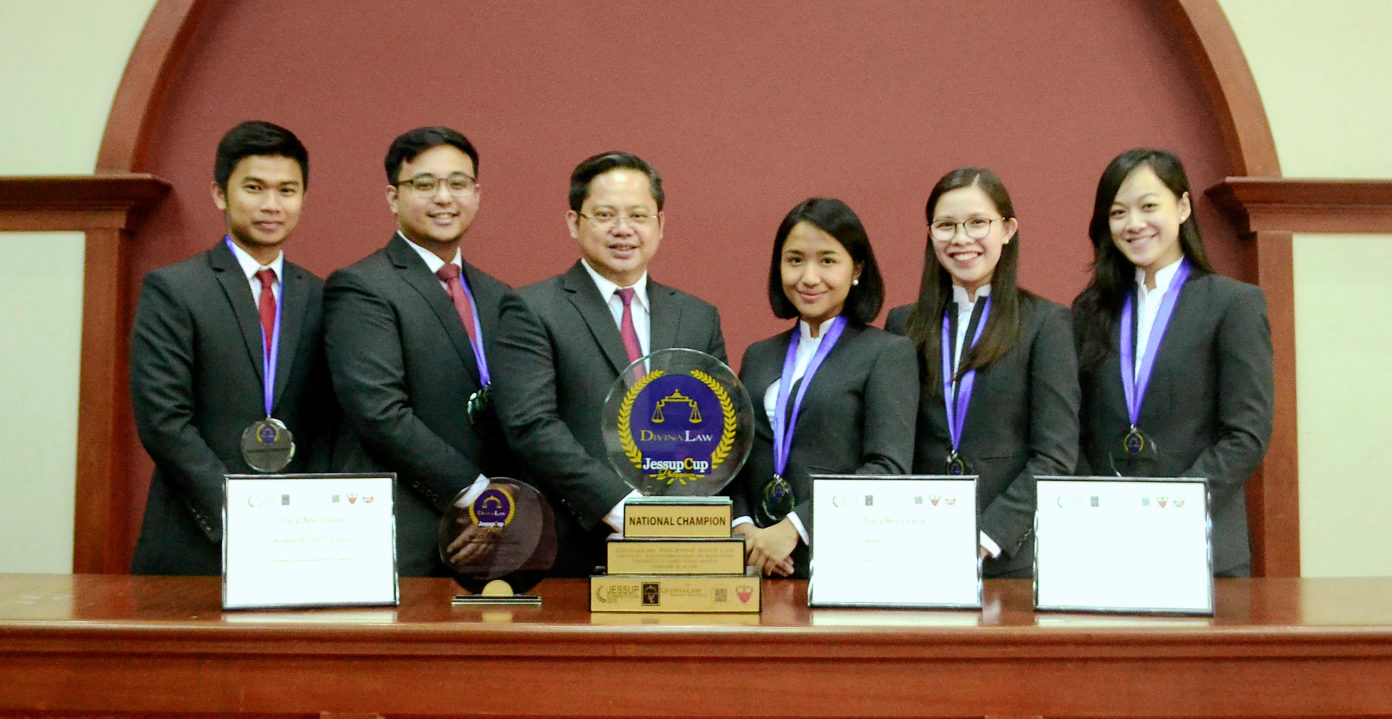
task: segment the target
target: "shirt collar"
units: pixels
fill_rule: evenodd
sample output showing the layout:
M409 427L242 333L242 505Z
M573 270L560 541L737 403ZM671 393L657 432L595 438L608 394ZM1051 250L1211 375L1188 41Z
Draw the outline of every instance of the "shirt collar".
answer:
M423 260L432 274L436 274L446 263L435 254L408 239L404 234L398 231L397 236L404 240ZM460 267L462 272L462 263L461 252L457 246L451 263Z
M585 259L581 257L581 264L589 275L599 291L602 298L607 305L611 297L621 288L615 283L604 277L594 270ZM635 290L635 297L644 308L650 308L646 289L648 277L645 270L640 278L630 287Z
M966 289L954 283L952 286L952 296L953 302L957 303L960 307L974 305L973 301L969 300ZM977 301L990 294L990 284L988 283L979 288L976 292Z
M1145 285L1145 270L1140 267L1135 267L1135 281L1140 291L1147 293L1162 293L1167 292L1180 265L1185 260L1182 255L1180 259L1157 271L1155 277L1156 288L1148 291Z
M244 250L234 242L227 242L245 277L249 280L253 279L257 273L263 266L254 259ZM272 262L264 267L268 267L275 272L277 280L283 282L284 276L283 272L284 254L281 250Z

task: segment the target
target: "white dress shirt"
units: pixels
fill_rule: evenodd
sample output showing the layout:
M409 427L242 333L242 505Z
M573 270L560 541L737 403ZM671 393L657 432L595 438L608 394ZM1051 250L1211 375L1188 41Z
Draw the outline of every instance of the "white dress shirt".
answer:
M434 253L408 239L404 234L398 231L397 235L407 243L423 260L432 274L438 276L438 272L447 263ZM456 247L454 255L450 262L461 270L461 283L467 282L462 273L462 252ZM439 284L448 293L447 283L440 279Z
M631 311L634 327L639 343L642 355L650 354L650 307L647 290L647 275L645 271L631 287L634 291L634 296L631 302ZM582 258L581 263L595 284L612 315L616 325L622 331L623 302L618 293L620 287L597 272Z
M1145 271L1138 267L1134 270L1137 287L1136 316L1137 322L1133 374L1139 381L1139 371L1142 358L1165 295L1169 290L1183 258L1155 272L1155 287L1152 291L1145 286Z
M232 252L249 284L249 288L253 299L259 306L261 287L261 280L256 274L263 269L271 269L275 274L276 280L271 290L279 308L281 300L281 290L284 278L283 273L284 255L282 250L268 265L262 265L243 249L234 242L229 242Z
M967 333L971 318L977 302L990 295L990 284L984 285L976 291L975 300L969 300L966 289L953 283L952 289L953 299L957 307L955 354L952 366L954 374L960 365L963 354L969 341ZM992 558L999 557L1002 550L994 540L983 531L979 533L979 543ZM954 380L951 390L955 396L957 384Z

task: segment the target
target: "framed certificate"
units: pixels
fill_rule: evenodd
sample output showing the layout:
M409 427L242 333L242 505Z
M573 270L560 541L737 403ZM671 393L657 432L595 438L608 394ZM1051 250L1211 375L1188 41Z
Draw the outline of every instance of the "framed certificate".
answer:
M325 474L321 475L226 475L223 515L223 609L349 606L397 606L399 599L396 564L393 504L394 475Z
M1210 512L1206 480L1195 478L1039 477L1037 481L1035 580L1035 606L1036 610L1210 615L1214 614Z
M809 607L884 607L977 608L981 607L981 568L979 558L975 477L847 475L812 475L814 491L811 578L809 585Z

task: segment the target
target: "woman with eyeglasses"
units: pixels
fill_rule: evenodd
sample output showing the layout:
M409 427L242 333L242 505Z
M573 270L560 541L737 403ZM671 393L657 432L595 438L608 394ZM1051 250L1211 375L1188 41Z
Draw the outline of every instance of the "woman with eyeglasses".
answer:
M741 363L740 378L762 411L756 411L756 435L750 457L727 491L734 498L735 530L746 539L747 564L760 567L766 575L808 577L810 543L813 539L811 474L906 474L910 466L917 396L917 373L911 343L866 324L876 317L883 302L883 284L865 229L853 211L839 199L813 198L796 205L785 217L776 233L768 279L769 300L777 318L798 320L794 328L749 346Z
M961 168L948 173L932 188L925 207L929 230L918 302L891 310L886 329L908 335L917 349L922 384L913 467L916 474L978 475L979 549L985 577L1030 577L1033 563L1033 522L1037 476L1071 474L1077 458L1079 389L1068 310L1016 286L1019 245L1018 222L1004 184L992 171L978 168Z
M1073 306L1083 391L1080 474L1207 478L1211 501L1213 568L1216 576L1249 576L1251 560L1243 486L1264 457L1272 426L1274 398L1273 356L1264 294L1260 288L1215 274L1205 255L1184 170L1178 157L1163 150L1135 149L1120 154L1108 165L1099 182L1089 232L1094 251L1093 278Z

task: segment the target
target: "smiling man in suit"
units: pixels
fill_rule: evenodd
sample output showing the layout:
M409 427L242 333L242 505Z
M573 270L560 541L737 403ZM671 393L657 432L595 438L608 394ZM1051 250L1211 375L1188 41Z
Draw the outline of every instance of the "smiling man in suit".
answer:
M437 551L437 523L455 495L481 477L510 471L505 445L491 408L489 382L499 305L507 286L463 260L460 243L479 209L478 152L461 133L445 127L422 127L397 136L385 156L387 204L397 219L397 231L383 248L330 276L325 287L326 346L334 387L356 441L345 442L337 462L344 471L395 471L398 480L395 494L398 568L402 576L426 576L446 573Z
M224 474L255 472L242 453L244 431L272 417L293 435L296 450L283 472L321 471L327 468L327 456L337 412L325 365L322 341L322 280L285 259L282 247L299 220L308 178L308 154L292 132L267 122L245 122L230 130L218 144L211 190L214 203L224 213L228 232L212 248L185 261L149 272L144 279L134 322L131 345L130 382L138 435L156 465L131 571L142 574L220 574Z
M565 273L509 294L503 304L497 345L499 362L509 370L498 379L498 412L511 446L556 510L558 550L554 576L585 576L603 561L603 543L608 534L622 530L622 501L633 493L606 460L600 424L604 399L622 370L636 359L657 350L680 347L703 351L725 361L724 342L717 309L700 299L650 280L646 270L662 239L664 194L659 173L644 160L627 152L607 152L585 159L572 172L566 220L570 235L578 242L582 257Z

